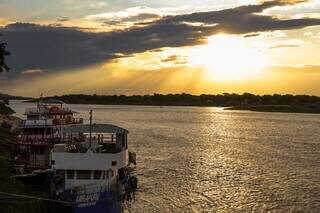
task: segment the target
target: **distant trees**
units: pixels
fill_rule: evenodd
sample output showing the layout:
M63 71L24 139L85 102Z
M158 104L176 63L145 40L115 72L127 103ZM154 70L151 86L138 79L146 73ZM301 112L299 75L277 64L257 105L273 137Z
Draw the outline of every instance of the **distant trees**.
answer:
M6 61L6 56L9 56L11 52L7 51L6 46L7 44L3 42L0 42L0 73L4 71L9 71L10 69L7 64Z
M64 95L59 97L55 97L67 103L82 104L106 104L113 105L117 104L122 105L157 105L180 106L219 106L223 107L230 106L254 106L265 105L300 106L310 105L320 107L320 97L303 95L280 95L276 94L272 95L256 95L248 93L240 94L231 94L227 93L214 95L208 94L203 94L199 96L184 93L180 94L169 94L165 95L156 93L152 95L134 95L130 96L120 95L71 95Z

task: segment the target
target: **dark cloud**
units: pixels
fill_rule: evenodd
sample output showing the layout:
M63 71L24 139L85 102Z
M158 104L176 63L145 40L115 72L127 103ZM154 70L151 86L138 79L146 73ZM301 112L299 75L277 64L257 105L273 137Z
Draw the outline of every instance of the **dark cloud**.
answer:
M258 33L249 33L251 34L247 34L242 37L246 38L255 37L261 35Z
M42 26L34 24L24 23L17 23L8 25L0 30L0 33L3 34L3 38L7 41L9 51L13 54L8 58L8 62L12 69L12 74L25 70L37 68L42 69L54 70L68 68L80 67L82 66L96 63L113 58L112 54L102 49L97 45L97 41L101 35L92 33L83 32L78 29L55 26Z
M111 21L107 21L103 22L102 26L111 26L120 25L123 23L121 21L115 20L109 20Z
M176 55L173 55L169 56L161 60L161 62L173 62L177 61L179 57Z
M309 26L320 25L320 19L310 18L306 18L283 20L270 16L258 14L264 10L271 7L294 3L298 1L268 1L258 5L250 5L217 11L203 12L174 16L167 16L155 21L151 21L142 27L134 27L120 31L104 33L93 33L77 28L70 28L59 26L48 26L26 23L16 23L0 28L0 33L8 44L8 48L13 53L9 60L9 64L12 68L12 74L15 70L22 71L36 67L47 72L51 70L62 70L68 68L74 68L94 64L116 58L120 55L128 55L165 47L175 47L196 45L205 42L205 37L221 32L236 34L253 35L263 31L267 31L297 29ZM195 23L203 23L201 26Z
M166 63L172 63L178 65L182 65L187 63L187 59L183 57L176 55L171 55L165 58L161 59L161 62Z

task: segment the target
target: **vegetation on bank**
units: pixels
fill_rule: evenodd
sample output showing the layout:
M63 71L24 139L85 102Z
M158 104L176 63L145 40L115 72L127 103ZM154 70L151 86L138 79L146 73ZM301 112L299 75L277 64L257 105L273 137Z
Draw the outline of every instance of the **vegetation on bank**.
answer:
M276 94L272 95L256 95L248 93L241 94L231 94L227 93L214 95L205 94L199 95L194 95L182 93L183 94L172 94L164 95L160 94L146 95L134 95L130 96L120 95L85 95L81 94L71 95L55 96L49 98L56 98L70 104L93 104L116 105L145 105L168 106L203 106L230 107L226 109L249 110L259 111L282 112L299 112L320 113L320 97L316 96L300 95L280 95Z
M27 188L27 187L11 178L12 174L12 164L7 160L9 156L12 145L15 140L15 135L5 128L0 125L0 183L1 181L0 188L0 192L3 192L17 194L34 194L31 189ZM30 200L26 200L18 199L14 197L9 197L4 195L0 195L0 212L7 213L26 213L39 212L38 201Z
M13 114L14 112L12 109L5 104L0 102L0 118L2 114L2 116L7 116Z
M20 100L33 99L29 97L15 96L6 94L0 93L0 100Z
M0 73L4 71L9 71L10 69L7 64L6 61L6 56L9 56L10 54L10 53L6 48L7 44L3 42L0 42Z
M11 132L6 123L8 116L14 112L14 111L3 103L0 103L0 159L0 192L10 193L15 194L36 194L33 190L16 181L11 177L13 174L13 167L12 163L8 160L11 152L13 148L13 145L16 139L16 134L13 132ZM40 203L36 200L27 200L23 199L0 194L0 213L35 213L39 212L40 207Z

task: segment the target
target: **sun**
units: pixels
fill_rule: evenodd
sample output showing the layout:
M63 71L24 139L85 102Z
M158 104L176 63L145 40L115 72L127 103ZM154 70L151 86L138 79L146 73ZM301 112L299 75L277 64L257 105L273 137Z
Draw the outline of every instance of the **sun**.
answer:
M248 43L245 38L233 35L224 35L222 34L220 35L209 37L207 45L200 46L190 49L188 56L189 61L191 65L198 66L202 66L206 69L205 74L206 76L215 80L231 81L257 77L261 75L263 68L267 66L267 60L265 56L259 51L255 48L251 47Z

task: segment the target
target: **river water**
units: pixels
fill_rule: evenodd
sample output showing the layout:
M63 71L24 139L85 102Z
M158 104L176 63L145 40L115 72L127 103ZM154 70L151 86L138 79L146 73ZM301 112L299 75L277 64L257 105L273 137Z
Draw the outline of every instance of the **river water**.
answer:
M139 179L139 189L136 195L136 200L127 206L128 212L278 212L320 212L320 115L308 114L266 113L239 111L226 111L221 108L205 107L164 107L142 106L110 106L88 105L68 105L80 114L76 115L88 119L90 109L94 109L94 123L110 123L122 126L130 131L129 138L129 144L131 151L137 152L137 164L136 173ZM34 104L12 101L11 105L16 111L18 116L22 116L25 108Z

